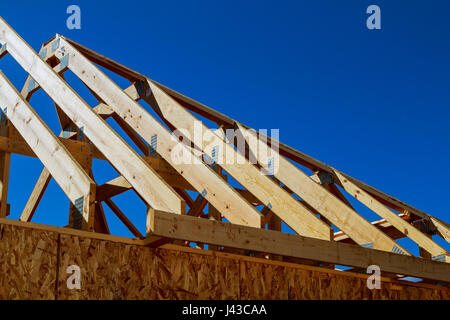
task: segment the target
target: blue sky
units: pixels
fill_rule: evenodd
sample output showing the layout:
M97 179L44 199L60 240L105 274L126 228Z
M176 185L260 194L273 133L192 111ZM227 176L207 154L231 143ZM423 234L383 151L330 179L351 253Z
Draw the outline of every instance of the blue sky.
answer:
M0 14L36 51L57 32L73 39L255 128L280 128L280 140L300 150L437 217L449 222L450 216L447 200L450 193L450 131L449 127L450 111L450 1L362 1L148 1L142 2L78 1L1 1ZM38 160L14 155L12 164L9 200L12 205L12 217L19 217L42 167ZM68 201L55 182L51 182L33 221L65 226L67 220ZM116 200L143 232L145 227L145 208L130 191ZM31 104L56 132L58 128L55 113L50 100L41 92L32 97ZM27 76L9 56L0 61L0 67L19 89ZM67 30L66 25L66 7L71 4L79 5L82 13L81 30ZM366 9L371 3L381 7L382 30L366 29ZM99 183L116 176L113 170L96 162ZM107 210L112 231L116 234L130 235ZM415 253L415 246L406 240L402 244ZM372 213L362 211L370 220L377 219ZM74 88L84 90L76 82ZM96 104L91 96L87 101Z

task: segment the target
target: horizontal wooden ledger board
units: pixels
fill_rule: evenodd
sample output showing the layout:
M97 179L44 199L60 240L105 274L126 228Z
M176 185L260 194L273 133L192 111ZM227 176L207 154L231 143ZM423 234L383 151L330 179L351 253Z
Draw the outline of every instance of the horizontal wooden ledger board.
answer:
M143 246L143 241L103 235L64 228L0 219L0 299L450 299L449 288L381 278L381 289L369 290L366 285L366 275L254 258L169 245L156 249ZM80 289L67 289L67 268L72 265L79 266L81 274Z

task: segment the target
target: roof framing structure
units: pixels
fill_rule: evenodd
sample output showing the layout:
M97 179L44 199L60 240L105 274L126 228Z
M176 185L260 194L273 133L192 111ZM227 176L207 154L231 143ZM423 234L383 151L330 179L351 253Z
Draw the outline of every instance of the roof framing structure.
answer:
M67 227L101 234L112 238L103 206L107 206L141 244L155 247L165 244L208 246L208 250L230 252L245 255L256 255L276 260L283 259L330 268L339 265L365 269L372 264L378 264L384 273L397 278L411 276L447 285L450 281L450 256L447 250L433 240L432 236L439 236L449 243L450 225L293 148L275 140L217 111L73 41L58 34L43 44L38 54L0 17L0 58L8 54L29 74L20 93L4 74L0 72L0 107L2 111L0 126L0 219L8 216L10 206L7 202L10 159L12 153L38 158L44 167L20 217L21 222L30 223L50 180L54 178L70 201ZM114 197L132 189L147 207L146 234L142 234L115 202ZM52 99L62 130L56 136L32 107L30 101L33 93L41 89ZM108 162L117 172L117 177L99 186L94 179L92 164L93 158ZM76 76L97 100L99 105L92 107L74 90L64 76L69 72ZM350 198L354 198L381 218L377 221L368 221L351 205ZM396 240L408 237L420 247L420 256L415 257ZM129 87L123 89L109 77L104 69L130 81ZM110 118L123 130L120 134L107 123ZM215 122L220 129L209 128L201 118ZM189 155L190 163L179 161L177 154ZM294 233L283 232L283 226L289 226ZM158 117L143 107L144 102ZM131 139L135 147L126 142L125 138ZM232 129L232 139L226 134ZM276 159L277 170L272 169ZM197 130L202 133L198 139Z

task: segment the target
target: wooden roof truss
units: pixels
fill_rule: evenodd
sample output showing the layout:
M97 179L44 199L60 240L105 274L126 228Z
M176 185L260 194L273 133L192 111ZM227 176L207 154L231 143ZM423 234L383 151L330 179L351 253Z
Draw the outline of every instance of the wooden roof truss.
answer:
M39 158L44 167L20 217L21 221L30 222L51 178L55 180L70 200L68 227L106 234L110 233L103 205L109 208L135 237L154 247L169 243L188 245L193 243L202 248L207 244L208 249L329 267L341 265L364 269L371 264L378 264L382 271L394 277L411 276L442 283L450 283L449 252L431 238L436 234L449 243L450 228L448 224L311 157L282 143L276 151L270 138L259 133L256 146L247 141L246 152L232 144L236 141L225 138L224 131L231 128L247 139L255 134L251 128L69 39L59 35L46 42L37 53L0 17L0 58L9 53L28 74L21 92L0 72L0 106L2 110L0 129L0 219L8 216L10 208L7 202L10 156L14 153ZM194 165L179 163L171 158L171 151L179 145L172 132L181 128L191 136L200 117L215 122L220 129L214 131L201 122L203 132L215 140L215 154L231 154L239 164L210 163L212 150L207 149L205 141L192 139L182 150L199 161ZM131 189L148 205L146 235L141 233L114 201L114 197ZM30 105L32 94L41 89L53 100L61 128L56 136ZM108 161L119 174L115 179L100 185L95 182L92 167L93 158ZM65 72L71 72L79 78L99 102L93 109L65 80ZM350 195L381 217L380 221L370 222L357 212L348 200ZM278 159L279 169L272 176L261 174L261 168L270 171L268 162L255 148L267 150ZM407 236L420 247L420 257L415 257L396 241ZM130 81L130 85L123 90L99 68L104 68ZM111 117L134 144L134 149L106 121ZM140 99L148 104L161 119L156 118L140 104ZM282 224L289 226L296 234L282 233ZM237 188L226 180L232 178L242 186ZM257 163L250 162L249 154L255 155ZM312 171L308 175L302 167Z

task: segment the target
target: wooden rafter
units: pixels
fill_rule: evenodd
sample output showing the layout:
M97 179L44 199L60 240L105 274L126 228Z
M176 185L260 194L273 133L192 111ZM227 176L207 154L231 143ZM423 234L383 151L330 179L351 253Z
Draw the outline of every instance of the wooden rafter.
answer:
M30 222L45 191L51 179L50 172L44 167L35 185L23 211L22 211L21 215L19 219L21 221Z
M43 163L73 204L78 204L81 198L82 208L78 208L79 213L83 215L83 228L89 230L93 229L93 217L94 211L93 207L95 199L95 184L89 177L80 165L70 153L39 117L31 107L22 97L2 73L0 73L0 98L3 104L3 112L6 112L8 118L19 132L30 147Z
M144 237L140 232L134 225L126 216L114 202L110 199L105 199L105 203L112 211L122 222L128 229L136 238L144 238Z
M5 218L8 214L7 208L8 210L7 200L9 180L10 162L11 157L11 153L6 151L0 151L0 218ZM0 122L0 136L9 136L9 128L8 121L5 114L2 111Z
M198 142L197 146L205 152L210 154L206 148L209 144L217 147L217 151L219 155L219 159L226 155L231 154L234 161L229 163L226 161L221 161L217 164L232 176L238 181L248 190L265 204L270 206L272 211L276 214L294 230L298 233L302 235L323 239L329 239L330 235L329 227L312 214L307 208L297 201L272 180L268 177L261 174L261 172L221 138L200 122L163 91L150 81L148 83L152 92L152 98L149 102L154 108L158 108L162 114L174 127L181 128L190 133L190 137L195 137L195 129L196 121L201 127L201 132L210 139L214 140L214 144L208 143L202 140ZM198 141L192 141L194 144Z
M190 108L194 103L196 109L194 111L216 122L225 125L231 125L235 123L234 119L229 118L222 114L201 104L158 83L154 81L152 81L162 88L176 100L184 106L190 109L186 104L190 104ZM140 81L147 78L143 75L138 73L115 62L108 58L98 54L70 40L67 40L89 57L92 61L128 78L131 81ZM391 197L381 193L381 201L389 203L389 205L397 210L399 207L397 201L391 201ZM337 197L351 208L351 205L337 188L334 188L337 190L329 190L333 195ZM308 165L308 167L317 170L327 166ZM281 149L280 153L286 153L286 146L281 144ZM444 233L449 229L443 228L441 223L441 228ZM216 119L211 119L211 113L215 118ZM380 200L380 196L376 195L377 199ZM305 155L305 159L310 157Z
M272 147L267 146L266 142L258 138L258 150L264 150L269 149L271 153L261 152L256 152L259 164L268 170L267 162L262 161L261 154L270 154L278 159L278 169L274 171L274 176L327 219L343 231L358 244L363 245L371 244L373 248L391 252L395 247L407 254L411 254L378 229L372 225L364 218L345 204L323 187L315 182L307 175L283 157L278 154ZM237 122L236 124L246 139L251 139L255 133L245 128Z
M176 91L154 80L150 80L161 88L184 107L220 125L230 126L234 126L235 120L216 110L206 105ZM142 81L148 78L144 75L121 64L82 45L70 39L64 38L93 62L124 77L132 82ZM434 223L437 219L431 219L431 216L416 208L394 197L387 194L352 177L347 174L341 172L345 177L373 196L379 201L393 209L402 213L409 212L425 219L430 220ZM333 171L331 167L324 163L296 149L279 141L280 155L306 166L314 171L320 170L331 173ZM267 140L270 142L270 136ZM441 228L444 232L445 228ZM250 128L244 125L245 128Z
M79 128L83 128L84 133L89 139L110 161L114 166L133 186L146 202L153 207L177 213L183 212L185 205L183 200L150 168L124 140L101 119L80 96L39 57L33 50L4 20L0 18L0 34L4 35L0 41L8 43L8 51L13 57L33 78L60 107L65 113Z
M347 179L337 171L335 171L336 176L343 187L349 193L356 199L365 205L380 216L385 219L409 238L415 242L421 247L428 251L431 255L436 256L444 255L448 260L450 257L447 256L448 252L419 230L401 218L396 214L375 199L369 194Z
M259 226L261 222L261 215L237 193L225 183L206 165L199 163L194 165L174 162L171 158L171 152L178 142L162 125L103 73L60 36L60 41L64 46L66 51L70 56L69 69L77 75L85 84L98 93L101 98L145 140L150 144L152 136L157 135L157 152L167 161L196 188L199 193L206 189L205 198L216 206L231 222L246 225ZM216 196L220 194L223 199L227 197L226 201L218 200ZM187 148L185 152L191 152Z
M450 282L448 251L433 241L432 235L437 234L449 242L450 226L443 222L280 142L278 151L272 147L278 142L260 133L255 147L249 140L252 134L250 128L129 68L59 35L44 44L38 54L0 17L0 57L9 53L28 74L21 94L0 74L0 104L9 118L0 128L0 195L0 221L7 213L8 159L2 156L15 153L39 158L45 165L19 220L29 223L52 176L72 201L68 230L74 227L74 210L79 199L83 199L83 228L95 232L98 239L109 239L110 232L103 207L105 203L137 239L127 241L131 243L156 247L169 243L186 245L193 244L200 248L207 243L210 250L262 257L330 268L337 264L363 270L370 264L378 264L386 276L414 276L430 281ZM147 206L146 235L141 232L111 198L132 189ZM64 136L56 137L28 104L33 94L42 88L53 101ZM95 182L92 171L92 159L107 160L118 172L119 176L99 186ZM93 109L65 82L65 71L75 74L99 102ZM384 219L371 223L361 216L346 197L348 193ZM394 240L408 236L419 245L421 258L414 257ZM95 65L97 64L131 81L131 85L123 90ZM238 141L225 136L225 130L231 128L248 139L244 149L234 148ZM111 117L133 142L133 148L104 121ZM179 163L173 158L175 148L192 157L193 162ZM198 120L194 113L216 122L220 128L214 131ZM138 103L141 99L150 105L159 117L155 118ZM282 233L282 221L299 234ZM300 164L314 172L311 177L290 161ZM272 172L267 157L276 157L276 170ZM178 135L181 131L188 143L181 144ZM195 130L199 128L202 134L198 140ZM195 201L190 194L191 190L197 194ZM334 233L332 227L337 227L341 230ZM254 155L257 163L250 161ZM235 181L243 187L235 187Z

